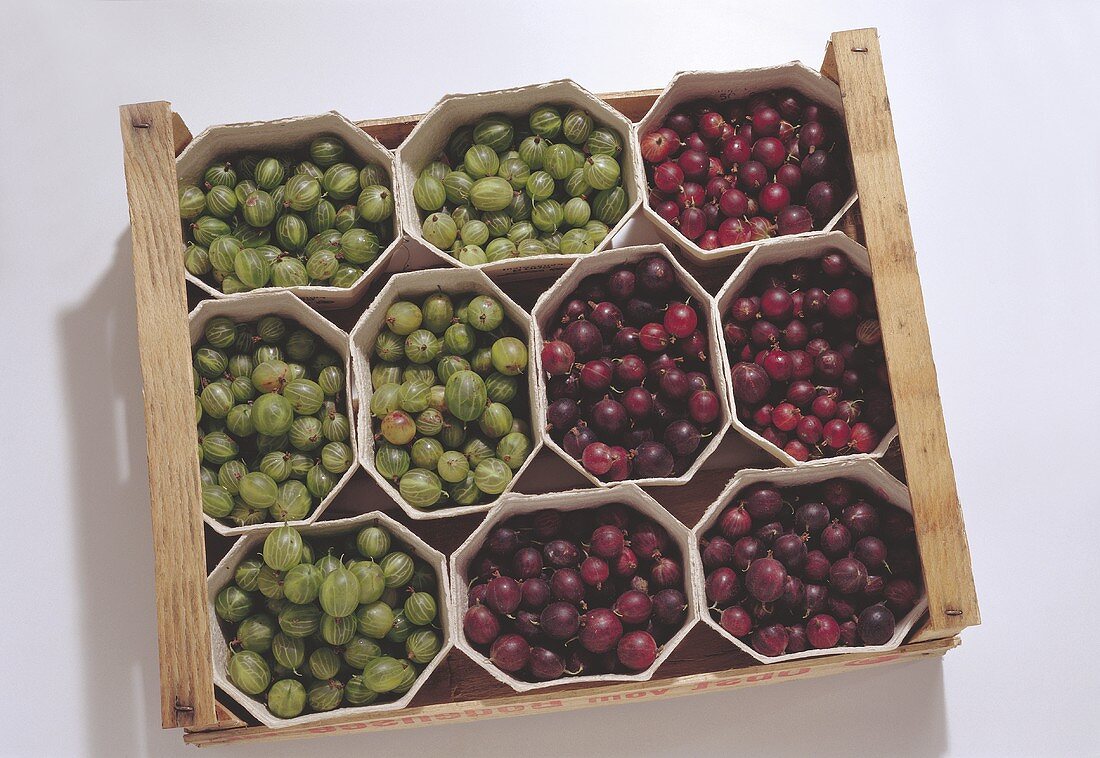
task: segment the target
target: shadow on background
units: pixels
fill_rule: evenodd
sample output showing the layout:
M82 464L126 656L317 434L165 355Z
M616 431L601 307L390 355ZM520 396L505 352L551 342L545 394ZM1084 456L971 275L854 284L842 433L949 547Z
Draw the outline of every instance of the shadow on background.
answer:
M76 510L73 551L79 571L73 582L80 597L88 753L92 755L149 755L148 730L159 727L159 693L151 538L139 357L129 230L118 241L112 262L84 301L64 311L58 321L66 383L65 416L70 421L70 485Z

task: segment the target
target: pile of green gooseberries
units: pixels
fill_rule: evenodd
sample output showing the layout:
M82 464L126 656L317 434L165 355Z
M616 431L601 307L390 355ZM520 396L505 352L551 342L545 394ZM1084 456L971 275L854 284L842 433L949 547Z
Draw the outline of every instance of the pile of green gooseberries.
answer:
M266 536L261 555L244 559L235 569L234 580L216 595L214 608L229 642L228 679L243 692L265 703L274 716L288 720L304 713L330 711L341 706L362 706L395 699L410 690L422 670L438 655L444 642L439 617L439 579L431 565L415 557L407 547L396 543L388 530L374 525L332 541L306 541L295 528L283 525Z
M269 521L293 521L303 519L326 497L353 464L349 417L345 415L346 381L343 359L318 336L291 319L270 315L253 322L237 322L227 316L214 316L205 323L203 339L193 348L193 374L203 510L207 515L232 526L247 526Z
M442 156L422 169L413 187L413 199L421 214L421 228L424 239L470 266L512 258L552 254L587 254L602 242L627 211L630 201L622 183L622 139L614 130L595 123L590 115L581 109L545 105L516 120L496 113L471 126L461 127L452 134Z
M253 154L209 166L198 185L180 185L179 202L185 237L184 261L186 270L231 295L264 287L329 286L345 288L352 286L394 238L394 201L388 171L379 164L361 162L337 137L316 137L302 153L264 156Z
M369 405L377 445L374 462L378 473L396 485L403 500L417 509L475 505L494 499L505 490L532 450L525 373L529 365L525 334L507 319L500 301L489 295L473 293L453 297L439 290L418 303L403 299L390 304L385 314L385 325L373 344L371 360L372 393Z

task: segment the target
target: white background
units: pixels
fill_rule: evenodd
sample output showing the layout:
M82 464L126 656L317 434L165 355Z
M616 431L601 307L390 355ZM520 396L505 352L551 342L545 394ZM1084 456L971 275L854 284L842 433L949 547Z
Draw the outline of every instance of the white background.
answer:
M315 3L0 4L0 366L3 551L0 681L0 754L61 756L193 755L176 733L159 730L150 524L118 104L167 98L192 126L337 110L354 119L421 112L445 92L477 91L571 76L594 92L663 86L681 68L733 69L800 59L817 66L830 30L879 26L940 383L984 621L945 659L743 691L571 713L209 752L242 756L309 754L322 751L393 756L721 754L1096 755L1100 671L1094 651L1100 619L1096 445L1100 418L1097 355L1100 85L1094 69L1100 17L1097 3L891 3L711 2L603 3L379 3L376 7Z

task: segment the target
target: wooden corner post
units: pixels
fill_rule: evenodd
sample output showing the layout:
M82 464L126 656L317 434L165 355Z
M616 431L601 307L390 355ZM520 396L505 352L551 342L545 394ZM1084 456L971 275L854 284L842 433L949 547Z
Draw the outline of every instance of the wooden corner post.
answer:
M178 206L173 115L166 101L123 106L120 110L125 172L131 219L138 329L146 427L155 566L162 726L195 728L216 722L205 583L206 571L199 471L195 448L194 415L187 308Z
M838 82L841 90L866 243L868 248L894 402L929 601L929 619L914 640L948 637L980 622L969 551L949 450L908 214L876 28L834 32L826 52L821 72Z

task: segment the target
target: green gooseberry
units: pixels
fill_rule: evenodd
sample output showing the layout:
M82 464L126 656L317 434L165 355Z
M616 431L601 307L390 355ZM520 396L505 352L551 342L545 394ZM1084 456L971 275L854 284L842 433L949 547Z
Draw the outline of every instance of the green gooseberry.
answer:
M350 447L342 442L328 442L322 449L320 458L321 464L325 469L334 474L342 474L350 468L353 462L354 458Z
M519 468L530 453L531 446L529 437L523 433L511 431L498 442L495 455L514 471Z
M306 212L304 219L310 232L316 234L335 227L336 219L336 208L332 202L325 198L321 198L310 210Z
M292 423L288 432L289 442L297 449L303 451L311 451L321 446L324 442L320 419L310 416L299 416Z
M349 288L355 285L359 280L363 273L363 269L352 265L340 265L329 280L329 285L334 287Z
M597 190L608 190L617 185L620 177L620 167L617 161L609 155L596 154L588 157L583 167L586 180L591 187Z
M500 403L509 403L518 395L519 383L514 375L505 375L498 372L494 371L485 378L486 387L489 400Z
M454 307L451 298L444 293L438 292L430 295L422 302L421 309L423 320L423 327L437 334L444 331L451 323L454 313Z
M323 249L315 252L306 260L306 270L311 279L318 281L324 281L329 279L333 276L340 266L340 262L333 250Z
M560 203L552 198L535 203L531 215L531 221L536 228L543 232L553 232L560 226L564 219L564 212Z
M242 691L250 695L258 695L264 692L268 688L271 676L269 667L263 657L257 653L249 650L243 650L233 654L226 669L230 681Z
M525 192L518 191L513 194L512 199L508 207L505 211L513 221L522 221L529 220L531 215L532 205L530 200Z
M405 445L412 441L416 431L414 422L408 414L399 410L395 410L384 417L381 422L380 429L382 436L393 445Z
M359 633L371 639L384 639L386 635L393 626L394 616L392 608L380 600L361 605L356 612L357 625Z
M336 200L345 200L351 198L359 189L359 170L351 164L342 162L329 166L325 171L321 180L321 186L327 195Z
M500 237L490 241L485 250L485 256L489 262L493 262L516 257L517 253L516 245L512 240L507 237Z
M272 265L271 274L271 281L275 286L283 287L306 286L309 282L309 276L305 264L295 257L282 257Z
M485 252L480 246L470 244L462 246L459 250L457 257L460 262L469 266L477 266L488 262L488 258Z
M232 434L238 437L248 437L256 432L251 420L251 405L243 402L231 408L225 419L227 430ZM239 379L234 382L235 388L241 382L251 391L251 385L247 380Z
M269 510L271 517L278 521L299 521L307 516L313 504L313 498L306 486L300 481L293 478L280 484L275 502ZM312 460L308 458L311 468L313 467Z
M470 360L472 370L483 377L487 377L492 371L491 347L480 347L474 353Z
M194 185L184 185L179 187L178 196L178 201L180 209L180 216L184 219L192 219L201 215L206 209L206 197L201 188Z
M361 670L374 658L379 657L382 653L381 647L373 640L365 636L357 635L344 646L343 657L348 666ZM350 689L351 684L350 679L348 685Z
M490 238L489 228L483 221L476 219L472 219L464 224L461 228L459 234L464 245L479 246L483 246Z
M212 269L208 251L201 246L191 243L187 243L184 250L184 266L186 271L192 275L198 277L202 277L209 273Z
M458 505L472 505L476 504L481 500L482 494L475 484L472 471L464 480L454 485L451 489L451 496L453 501Z
M526 220L518 221L511 226L506 236L517 248L519 244L525 240L537 237L537 231L533 224Z
M388 331L383 331L378 334L375 342L374 351L376 355L384 361L391 362L398 360L405 357L405 340L393 333Z
M486 146L498 153L509 149L512 143L514 135L514 128L511 122L503 115L495 114L484 119L473 128L472 136L475 144Z
M537 171L542 168L544 155L547 144L548 144L544 138L538 135L529 135L520 142L518 149L518 157L533 171Z
M499 495L505 490L512 478L512 470L500 459L494 457L481 461L474 470L474 480L477 487L483 492L490 495Z
M420 308L414 303L407 301L396 301L386 310L385 323L389 330L400 336L406 336L419 329L423 319L423 314Z
M457 224L451 216L445 213L439 212L429 215L422 224L422 233L425 240L441 249L449 248L457 240L458 230Z
M435 408L429 407L416 416L415 422L417 433L429 437L435 436L442 430L443 424L443 416L441 411Z
M413 199L419 209L426 211L436 211L443 207L447 200L447 193L442 181L432 176L422 174L416 181L413 188Z
M457 205L467 202L470 190L475 179L465 171L449 171L441 181L444 190L446 202ZM439 210L435 208L423 208L427 210Z
M414 363L425 364L436 359L442 350L442 342L436 335L425 329L416 329L405 338L404 349L405 357Z
M469 198L472 205L479 211L501 211L508 207L513 197L513 187L507 180L497 176L486 176L476 180L470 189Z
M307 693L304 685L299 681L287 678L279 680L272 684L267 696L267 703L269 711L278 718L287 719L296 717L304 711L307 701Z
M371 382L372 386L377 387L390 383L395 383L399 384L402 380L402 370L400 365L390 362L381 361L373 363L371 371Z
M439 635L430 629L420 629L412 632L405 641L407 655L410 660L423 665L431 662L442 647ZM424 595L428 593L417 593L410 597L410 601L418 595ZM434 599L428 596L432 603L434 611ZM408 608L408 601L405 607Z
M245 650L257 653L263 653L269 650L274 636L277 632L277 625L270 615L259 613L245 618L237 627L237 639Z
M202 451L205 460L215 464L222 464L236 458L240 452L238 444L234 439L224 432L215 431L206 434L202 441Z
M492 148L487 145L471 145L470 150L467 150L463 161L464 173L468 175L475 180L484 178L488 176L495 176L500 166L500 158Z
M325 393L318 383L308 379L300 378L288 382L284 388L283 395L291 404L295 412L302 415L309 415L317 413L324 401Z
M505 211L497 211L483 214L482 221L485 223L489 230L491 238L495 238L505 236L511 227L513 221L510 215Z
M517 244L517 257L527 257L539 255L545 255L550 252L544 241L540 239L526 239Z
M390 382L377 388L372 395L370 402L370 411L373 416L380 419L400 408L401 400L401 384Z
M454 323L445 330L443 338L443 350L450 355L466 355L476 348L476 333L472 327L465 323Z
M306 487L310 495L319 499L325 499L337 484L337 478L322 465L314 465L306 475Z
M503 403L490 402L485 409L478 421L482 433L493 439L504 436L512 426L513 416L508 406Z
M553 179L558 181L566 179L569 175L578 165L574 151L567 145L559 143L548 146L544 155L543 168Z
M232 494L219 484L202 484L202 509L204 514L217 519L224 518L230 514L234 504Z
M510 183L514 189L518 191L524 189L531 172L529 167L520 157L512 157L501 160L496 174Z
M614 225L625 215L628 205L628 199L624 189L619 186L597 192L592 202L593 216L607 225Z
M414 560L408 554L398 551L393 551L384 556L379 564L383 572L386 588L393 589L404 587L409 583L415 568Z
M360 187L364 188L368 186L377 185L387 185L390 181L388 172L380 164L368 163L360 170L359 177Z
M283 164L279 159L272 157L265 157L257 162L253 174L254 180L261 190L272 191L284 182L285 170Z
M476 468L480 463L493 457L494 453L494 449L490 446L481 438L475 437L467 441L462 450L472 468Z
M266 227L274 221L277 211L275 201L271 195L263 190L258 190L247 196L241 207L241 212L244 219L248 224L254 227Z
M342 160L346 152L346 148L342 140L332 136L323 136L315 139L310 143L309 150L310 159L320 167L328 167Z
M585 230L583 229L571 229L564 233L560 242L560 252L563 254L587 254L592 252L595 246Z
M442 484L434 472L418 468L412 468L401 477L398 487L400 494L405 501L414 507L423 509L436 505L442 494Z
M413 442L410 452L411 462L414 467L432 470L436 468L439 458L443 452L442 444L437 440L431 437L422 437Z
M240 563L236 569L234 575L234 580L238 587L247 592L255 592L258 588L258 576L263 564L261 560L257 558L247 558Z
M562 120L558 110L551 106L543 106L533 110L529 117L529 126L533 133L548 140L556 138L562 129Z
M525 185L526 192L532 200L536 202L550 198L554 193L556 187L554 178L544 170L532 172Z
M319 594L324 575L321 569L311 563L299 563L288 570L283 579L283 589L286 599L293 603L302 605L314 602Z
M504 312L500 303L494 298L487 295L476 295L470 302L467 308L467 319L471 327L482 332L486 332L494 330L500 326L504 318Z
M234 189L223 185L216 185L209 190L206 196L206 209L211 215L223 219L228 219L237 211L238 199Z
M366 187L360 192L357 203L358 212L363 219L372 223L376 223L386 220L392 216L394 209L393 193L388 187L380 185L371 185Z

